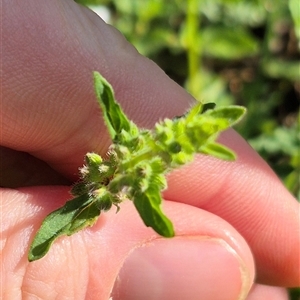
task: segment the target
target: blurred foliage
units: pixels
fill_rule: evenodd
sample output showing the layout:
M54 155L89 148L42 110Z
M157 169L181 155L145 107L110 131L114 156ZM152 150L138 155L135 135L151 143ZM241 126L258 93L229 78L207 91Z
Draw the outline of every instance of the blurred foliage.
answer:
M300 288L292 288L294 289L290 289L290 300L299 300L300 298Z
M298 0L189 0L185 1L177 0L78 0L77 2L91 6L100 5L106 8L109 18L108 22L120 30L139 52L155 61L168 75L185 88L197 99L207 102L215 102L219 105L236 104L244 105L248 110L247 118L236 128L273 168L291 192L300 200L300 135L299 131L300 121L299 107L300 73L299 51L300 39L300 12Z

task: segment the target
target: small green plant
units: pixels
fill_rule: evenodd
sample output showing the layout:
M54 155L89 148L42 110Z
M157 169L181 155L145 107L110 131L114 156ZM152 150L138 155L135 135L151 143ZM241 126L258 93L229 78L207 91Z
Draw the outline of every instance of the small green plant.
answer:
M45 255L56 238L62 235L71 235L82 229L95 223L101 212L109 210L113 205L119 210L119 204L127 199L132 201L146 226L152 227L159 235L166 237L173 237L175 233L172 222L166 217L160 207L162 201L161 193L167 186L165 175L173 169L192 161L196 153L208 154L222 159L235 160L235 154L229 149L215 142L219 133L239 121L245 112L245 108L238 106L232 106L216 108L212 103L203 104L198 103L183 116L172 119L166 119L156 124L153 130L140 129L133 122L128 119L115 99L112 87L99 73L94 72L94 79L95 89L99 105L102 109L104 119L113 142L105 159L95 153L86 153L85 164L80 170L81 181L73 186L71 192L74 197L62 207L49 214L44 220L31 245L28 257L29 262L39 259Z

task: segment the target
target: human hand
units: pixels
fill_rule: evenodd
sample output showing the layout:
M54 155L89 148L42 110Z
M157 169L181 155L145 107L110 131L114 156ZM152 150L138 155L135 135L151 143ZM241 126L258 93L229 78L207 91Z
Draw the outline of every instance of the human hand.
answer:
M155 64L139 55L121 36L116 30L105 24L91 12L70 1L25 1L3 1L2 49L1 146L28 153L33 156L25 162L23 153L8 152L5 148L1 174L7 174L7 168L16 180L7 182L8 186L22 186L25 180L32 185L51 184L51 186L34 186L1 190L2 287L3 299L29 299L36 297L43 299L108 299L113 288L112 299L238 299L240 293L247 294L255 275L257 283L284 286L299 285L298 255L299 251L299 235L298 204L285 189L271 170L233 129L224 133L220 140L238 154L237 162L226 162L199 155L195 162L169 175L169 188L164 194L164 211L174 224L177 236L172 239L163 239L144 226L131 203L123 203L119 214L112 211L102 215L96 225L75 235L57 240L45 258L29 264L27 258L28 247L43 218L69 198L68 187L55 185L74 181L87 151L96 151L103 155L110 143L96 103L92 85L92 71L98 70L112 83L118 100L128 115L140 126L150 127L160 118L181 115L189 106L191 99L187 93L168 78ZM284 289L256 285L248 299L288 299ZM15 175L20 173L20 160L27 171L19 182ZM261 297L265 292L273 293L272 297ZM10 167L10 163L19 159L18 164Z

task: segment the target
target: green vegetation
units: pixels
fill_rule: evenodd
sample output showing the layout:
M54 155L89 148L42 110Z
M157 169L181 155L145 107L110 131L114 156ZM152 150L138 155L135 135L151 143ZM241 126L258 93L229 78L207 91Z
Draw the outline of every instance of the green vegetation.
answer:
M173 223L165 216L160 207L162 201L161 193L167 186L165 175L171 170L187 163L193 160L195 153L202 153L214 156L221 159L234 160L236 155L229 149L215 141L220 132L237 123L245 113L245 108L238 106L215 107L213 103L203 104L199 102L185 114L172 120L168 119L158 122L152 130L138 128L136 124L129 120L115 99L112 87L99 73L94 72L94 85L99 105L102 110L104 119L113 142L105 159L95 153L86 153L85 164L80 170L81 181L72 188L73 199L68 201L64 206L49 214L44 220L31 245L28 257L30 262L42 258L48 251L54 240L61 235L71 235L82 229L95 223L102 211L107 211L114 205L119 210L119 204L128 199L132 201L145 225L151 227L159 234L165 237L174 237Z
M195 98L205 102L213 102L219 105L237 104L247 107L247 117L236 128L272 167L290 191L300 200L300 135L299 131L300 119L299 110L300 72L299 52L300 40L300 12L298 0L212 0L86 0L80 0L81 4L105 6L110 14L109 23L119 29L140 53L152 59L173 79L188 90Z

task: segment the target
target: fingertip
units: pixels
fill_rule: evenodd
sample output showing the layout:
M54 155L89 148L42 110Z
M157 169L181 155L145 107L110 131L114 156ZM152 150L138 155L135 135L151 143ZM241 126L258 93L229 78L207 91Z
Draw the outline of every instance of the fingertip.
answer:
M286 289L281 287L263 285L259 284L255 284L250 291L248 296L247 296L246 300L260 300L264 299L281 300L287 300L290 298Z
M132 300L137 299L152 300L167 299L212 299L225 300L240 299L241 295L247 293L252 283L250 272L245 272L244 265L233 249L228 244L221 240L209 238L192 236L194 237L179 237L169 240L158 240L154 241L134 250L126 259L117 279L112 293L113 299Z
M238 159L233 162L222 161L208 156L200 155L196 157L193 163L171 173L168 178L169 188L163 195L171 201L183 201L187 204L204 209L221 217L237 229L245 239L249 245L255 258L257 269L257 279L260 283L287 286L299 286L299 261L300 241L299 204L284 186L276 175L267 164L249 145L240 135L233 130L229 130L223 134L220 141L237 153Z

